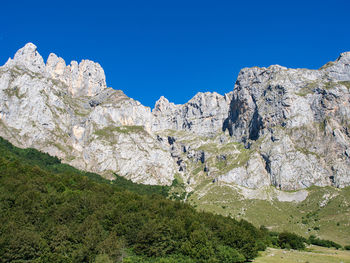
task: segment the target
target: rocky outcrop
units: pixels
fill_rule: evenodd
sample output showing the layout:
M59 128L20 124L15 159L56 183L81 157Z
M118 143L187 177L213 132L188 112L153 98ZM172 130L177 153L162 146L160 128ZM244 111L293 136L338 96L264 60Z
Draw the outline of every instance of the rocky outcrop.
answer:
M334 62L330 62L326 64L323 68L320 68L324 71L326 71L326 75L332 80L345 81L349 81L350 67L350 52L343 52L345 53L341 53L337 60Z
M157 101L152 112L153 116L152 130L159 131L168 129L173 130L183 130L192 132L199 135L211 135L221 131L223 121L227 118L230 101L231 101L232 93L228 93L223 96L217 93L205 92L207 93L198 93L188 102L182 105L176 105L169 102L166 98L162 97Z
M106 87L105 75L103 69L99 64L89 60L82 60L79 64L75 61L72 61L70 65L66 66L64 60L51 53L48 58L46 65L46 69L50 76L54 79L61 81L68 86L68 90L73 97L78 97L87 96L91 97L96 95L103 91Z
M0 135L20 147L33 147L59 157L68 163L81 169L101 173L111 179L114 172L140 183L170 185L175 175L182 178L188 191L195 190L199 184L222 182L255 189L271 185L283 190L306 188L312 185L344 187L350 184L350 53L342 53L336 61L328 63L319 70L289 69L276 65L265 68L244 68L239 74L233 91L223 96L214 92L198 93L188 102L182 105L175 105L162 96L157 102L153 110L126 96L122 91L107 88L104 72L100 64L87 60L66 64L64 60L54 54L50 54L45 64L35 45L29 43L15 54L0 70Z
M232 183L249 188L258 188L271 185L270 177L266 169L266 164L262 156L256 152L256 153L251 156L247 163L239 167L233 169L223 175L219 176L218 180L228 183Z
M334 185L338 187L343 187L349 184L350 172L350 165L349 158L345 155L350 143L349 129L350 117L350 96L349 92L350 82L350 53L344 53L334 62L330 63L319 70L289 69L279 66L271 66L267 68L246 68L241 71L236 82L231 103L229 117L225 121L224 126L236 140L243 142L248 147L253 144L261 144L259 151L266 161L268 166L267 170L271 177L271 183L282 189L296 189L308 187L312 185Z
M40 55L37 50L37 48L34 44L30 43L28 43L22 48L17 51L13 59L9 58L7 62L4 67L10 68L17 67L25 68L32 72L36 73L40 73L44 74L45 72L45 64L43 59Z

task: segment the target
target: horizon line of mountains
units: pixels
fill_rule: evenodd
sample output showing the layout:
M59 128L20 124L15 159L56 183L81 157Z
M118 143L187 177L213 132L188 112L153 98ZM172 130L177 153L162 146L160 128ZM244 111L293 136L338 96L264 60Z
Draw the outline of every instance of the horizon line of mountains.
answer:
M110 179L116 173L138 183L168 185L176 178L185 183L186 192L195 191L200 184L218 183L256 189L272 185L282 190L294 190L306 188L313 185L343 187L350 185L350 52L342 53L336 61L328 63L318 70L290 69L277 65L266 68L244 68L240 72L232 92L222 95L215 92L198 93L185 104L175 105L162 96L156 103L153 110L128 97L122 91L107 88L104 71L100 65L89 60L73 61L68 66L63 59L51 53L45 63L34 44L28 43L0 68L0 135L18 147L32 147L58 157L77 168L101 174Z

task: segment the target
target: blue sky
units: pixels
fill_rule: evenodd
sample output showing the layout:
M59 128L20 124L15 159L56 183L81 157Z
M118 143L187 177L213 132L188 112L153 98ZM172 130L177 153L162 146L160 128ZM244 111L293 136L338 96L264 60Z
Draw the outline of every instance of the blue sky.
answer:
M90 59L100 63L106 72L107 85L117 89L121 89L129 96L138 100L145 105L153 107L156 100L162 95L176 103L184 103L200 91L215 91L222 94L232 91L239 70L244 67L277 65L317 69L330 60L335 60L341 52L350 51L350 21L349 17L350 1L346 0L319 1L252 1L193 1L189 0L166 1L135 1L131 0L119 1L34 1L2 1L0 13L0 61L1 65L27 42L33 42L44 59L52 52L64 58L68 64L72 60Z

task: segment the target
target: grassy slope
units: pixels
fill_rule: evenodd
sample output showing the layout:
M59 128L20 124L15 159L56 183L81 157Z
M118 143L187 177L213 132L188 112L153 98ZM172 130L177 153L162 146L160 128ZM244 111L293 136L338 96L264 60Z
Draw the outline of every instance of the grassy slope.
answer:
M189 198L189 202L194 205L198 209L224 215L230 215L235 218L243 218L257 226L264 225L274 231L280 231L287 230L301 235L307 237L312 234L322 238L332 240L343 245L350 244L350 187L342 189L338 189L330 187L323 188L317 187L312 187L308 189L309 195L304 201L299 203L293 202L281 202L276 200L270 201L254 199L243 199L238 191L227 186L221 186L211 183L205 185ZM334 197L325 202L324 200L327 195ZM323 200L324 206L320 206ZM205 192L204 196L200 195Z
M338 250L331 248L327 248L315 246L311 246L305 251L287 250L268 248L266 251L262 252L260 257L253 261L257 263L298 263L302 262L319 263L337 263L341 262L346 263L350 262L350 251Z

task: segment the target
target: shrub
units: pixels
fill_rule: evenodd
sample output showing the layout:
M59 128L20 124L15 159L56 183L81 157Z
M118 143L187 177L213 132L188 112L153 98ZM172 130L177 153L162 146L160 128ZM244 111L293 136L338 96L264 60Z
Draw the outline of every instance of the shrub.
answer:
M305 243L304 245L305 240L304 238L295 234L287 232L283 232L279 234L278 239L278 243L281 248L283 248L301 250L305 249Z
M329 240L326 240L317 238L313 235L312 234L309 238L309 240L311 244L320 246L325 247L329 247L327 248L333 247L337 249L341 248L342 246L339 244Z
M245 262L245 257L236 250L230 247L226 246L219 246L218 248L217 255L217 259L222 263L236 263Z

